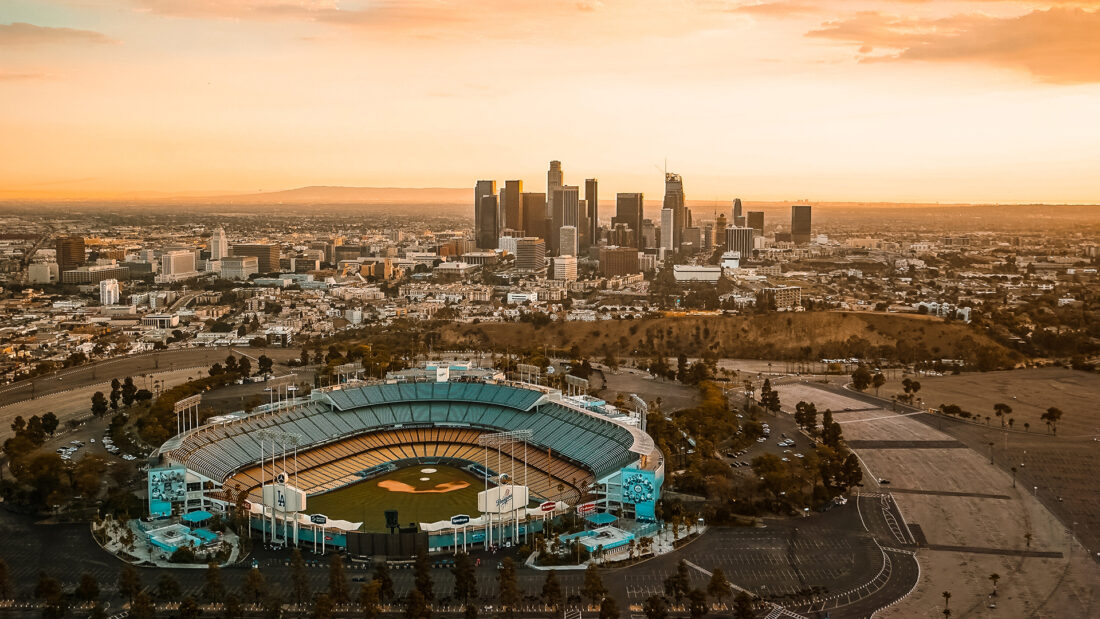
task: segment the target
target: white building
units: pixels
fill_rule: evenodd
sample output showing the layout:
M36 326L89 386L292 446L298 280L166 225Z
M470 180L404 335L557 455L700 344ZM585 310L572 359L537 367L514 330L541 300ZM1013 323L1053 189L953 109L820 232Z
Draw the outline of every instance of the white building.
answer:
M28 266L28 279L31 284L45 284L56 283L59 278L59 268L57 262L47 262L43 263L33 263Z
M195 255L194 251L186 250L171 250L161 255L160 272L156 278L157 283L168 283L197 277L199 274L196 268Z
M250 256L242 256L240 257L227 257L220 260L220 275L221 279L247 280L250 275L259 273L258 262L258 258Z
M117 279L104 279L99 284L99 290L100 304L106 306L119 304L120 298L120 287Z
M575 255L554 257L552 261L553 274L552 278L556 280L573 281L577 280L578 274L577 259Z
M559 249L558 254L561 256L576 256L578 252L578 243L577 230L576 226L570 225L566 225L559 228Z
M214 232L211 238L209 247L211 256L211 260L221 260L229 256L229 248L227 239L223 227L218 227Z
M716 283L720 278L722 274L722 267L718 266L688 265L673 265L673 274L676 281L681 282L701 282Z

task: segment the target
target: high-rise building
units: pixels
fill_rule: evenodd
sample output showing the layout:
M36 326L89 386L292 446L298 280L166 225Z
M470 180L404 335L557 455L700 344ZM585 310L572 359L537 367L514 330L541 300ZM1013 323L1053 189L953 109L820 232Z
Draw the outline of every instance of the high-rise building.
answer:
M56 261L60 271L72 270L85 263L85 243L82 237L71 236L67 237L58 238L56 242Z
M667 207L662 209L661 214L660 247L668 251L675 251L675 243L678 236L674 231L676 223L674 208Z
M515 268L526 270L542 270L546 265L546 245L544 239L533 237L525 237L516 240L516 249Z
M579 252L578 230L576 226L562 226L559 230L559 238L557 247L559 256L577 256Z
M160 271L162 275L176 275L195 272L195 255L193 251L185 250L173 250L162 253L160 264Z
M758 236L763 236L764 230L764 211L749 211L747 214L747 227L753 228Z
M657 230L655 225L651 219L643 219L642 223L640 248L644 249L657 248Z
M579 190L578 186L563 186L555 188L551 197L551 244L553 253L557 255L560 253L557 243L559 237L558 232L562 226L578 226L580 209Z
M497 245L500 228L499 223L499 205L497 196L491 194L482 197L477 216L477 226L476 231L477 247L483 249L494 249Z
M641 236L643 215L643 203L644 197L642 193L616 193L616 213L612 225L620 223L624 224L633 231L636 238L629 245L636 248L641 249L643 245Z
M236 257L245 256L257 257L257 265L259 274L265 274L275 272L280 269L280 245L271 243L258 243L256 244L245 244L233 245L231 248L231 255Z
M210 260L220 260L229 256L229 248L227 238L223 228L219 226L212 234L209 246L210 256Z
M556 280L574 281L578 278L577 256L560 256L552 259L552 278Z
M499 229L499 206L496 199L496 180L478 180L475 185L474 207L475 211L474 235L479 248L486 249L491 249L495 247ZM494 197L491 203L485 201L486 196Z
M809 244L812 234L811 217L812 206L808 205L793 205L791 211L791 240L796 244Z
M120 298L120 287L117 279L106 279L99 282L99 288L100 304L105 306L110 305L118 305Z
M742 216L742 202L740 198L736 198L733 200L732 211L732 217L733 221L735 221Z
M727 251L734 252L738 252L742 261L749 259L753 256L755 229L747 227L737 227L731 226L726 228L725 232L726 236L725 246Z
M523 201L521 197L523 192L523 180L506 180L504 188L501 192L501 200L500 209L503 215L500 225L500 229L509 228L516 230L524 230L524 222Z
M631 247L604 246L600 248L599 261L601 274L610 277L635 274L640 272L638 254L638 249Z
M682 230L690 225L689 215L686 209L682 178L678 174L665 173L665 191L663 203L663 209L672 209L672 226L667 229L664 226L664 218L662 213L662 245L677 250L682 242ZM667 233L671 244L666 244L664 238Z
M521 193L521 207L524 220L521 228L525 231L526 236L533 237L545 238L546 233L545 226L546 202L547 196L543 193Z
M598 179L593 178L585 180L585 225L582 230L581 239L581 248L584 250L598 242L599 234L599 210Z
M546 218L552 218L551 211L551 203L554 190L564 185L563 174L560 161L554 160L550 162L547 174L546 200L545 213Z

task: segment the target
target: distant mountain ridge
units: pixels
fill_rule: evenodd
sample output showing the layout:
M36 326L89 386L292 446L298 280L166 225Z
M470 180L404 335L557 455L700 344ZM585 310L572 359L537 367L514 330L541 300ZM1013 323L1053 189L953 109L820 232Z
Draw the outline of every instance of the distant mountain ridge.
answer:
M206 202L243 203L344 204L362 203L367 204L416 204L439 203L451 204L468 203L473 200L473 188L440 188L363 187L345 186L307 186L287 190L205 197L200 200Z

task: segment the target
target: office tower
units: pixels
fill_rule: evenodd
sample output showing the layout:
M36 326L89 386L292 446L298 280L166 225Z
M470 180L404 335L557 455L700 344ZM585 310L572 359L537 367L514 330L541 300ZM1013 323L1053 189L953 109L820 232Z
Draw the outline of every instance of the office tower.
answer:
M552 259L552 279L568 281L575 281L578 277L577 272L577 256L560 256Z
M609 246L600 248L599 261L601 274L608 277L613 277L640 273L639 267L638 250L632 247L622 247Z
M734 227L732 226L725 229L726 239L726 251L734 251L739 253L742 260L746 260L751 258L753 254L755 229L746 227Z
M232 256L238 257L243 256L251 256L257 258L258 273L263 274L275 272L280 269L280 247L276 244L241 244L232 246L231 251Z
M674 231L676 223L674 208L667 207L662 209L661 214L660 247L669 251L675 251L675 242L678 236Z
M99 293L101 305L115 305L119 303L120 297L120 287L117 279L106 279L99 282Z
M663 203L663 208L672 210L672 225L666 228L664 224L664 215L662 211L662 246L671 249L678 249L682 241L682 232L684 228L690 225L686 211L682 179L679 174L665 173L665 191ZM664 240L667 234L668 241Z
M475 232L477 241L477 247L481 249L492 249L497 246L499 229L498 221L499 215L499 203L496 195L487 195L482 197L477 219L477 227Z
M194 251L184 250L173 250L165 252L161 257L160 268L161 275L177 275L196 272Z
M639 249L643 247L641 236L643 215L643 203L644 197L642 193L616 193L616 213L612 222L613 224L623 223L637 236L629 245Z
M475 216L474 233L478 248L491 249L495 247L499 228L499 215L498 211L499 205L496 199L496 180L478 180L475 186ZM484 200L488 195L494 198L491 203Z
M682 231L682 247L690 245L693 252L697 252L701 249L702 243L702 231L699 227L693 226L689 226Z
M545 268L546 245L544 240L540 238L530 237L526 237L516 240L516 249L515 268L526 270L539 270Z
M657 247L657 230L655 225L651 219L643 219L642 223L640 249L649 249Z
M791 211L791 240L796 244L809 244L811 237L811 213L812 207L809 205L793 205Z
M63 237L56 240L56 261L60 271L72 270L85 263L85 243L83 237Z
M259 273L258 261L257 257L244 256L240 257L230 257L224 258L221 262L221 270L218 276L222 279L247 280L251 274Z
M575 225L577 229L578 249L586 242L589 227L587 215L587 204L585 199L578 199L578 207L577 222Z
M551 204L554 190L563 186L563 174L560 161L555 160L550 162L550 166L547 175L547 180L545 214L546 218L552 218L551 211Z
M715 232L713 223L708 223L703 226L702 241L702 249L709 252L713 250L714 242L714 236Z
M749 211L747 214L747 227L753 228L758 236L763 236L764 230L764 211Z
M555 188L551 197L551 229L550 238L553 254L560 255L557 243L559 237L558 232L562 226L577 226L579 217L579 188L575 186L563 186Z
M563 226L559 229L558 254L562 256L577 256L579 252L578 230L576 226Z
M524 230L524 217L522 196L523 190L523 180L506 180L504 188L501 193L501 202L500 209L503 215L500 225L500 229L509 228L516 230Z
M715 226L715 230L720 232L724 234L724 230L729 224L724 214L719 213L716 218Z
M521 193L521 209L524 220L521 227L524 231L526 236L544 238L546 234L545 225L546 201L546 194L542 193Z
M634 247L636 236L636 232L632 230L624 223L615 223L609 231L608 240L608 244L617 246Z
M210 256L210 260L219 260L228 257L229 253L227 237L222 227L218 227L212 234L209 246Z
M590 246L598 243L599 235L599 212L598 179L593 178L585 180L585 227L582 231L581 240L581 248L586 250Z
M740 198L733 199L732 214L732 219L735 221L742 216L742 202Z

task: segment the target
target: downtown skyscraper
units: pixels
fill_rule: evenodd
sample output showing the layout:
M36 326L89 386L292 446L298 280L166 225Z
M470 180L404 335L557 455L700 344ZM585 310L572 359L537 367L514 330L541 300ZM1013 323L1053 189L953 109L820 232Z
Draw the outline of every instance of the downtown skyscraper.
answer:
M495 249L498 243L499 223L499 207L495 180L478 180L475 186L475 238L478 249Z
M663 205L663 209L672 209L672 230L665 230L663 212L662 215L662 245L678 251L683 241L683 230L691 225L690 218L690 213L686 208L682 178L677 174L665 172L665 191ZM671 239L671 245L666 244L665 238Z

